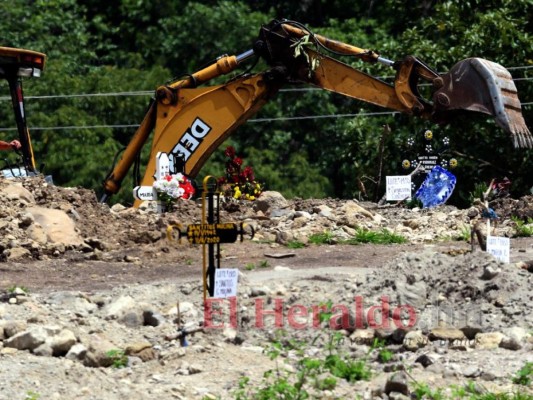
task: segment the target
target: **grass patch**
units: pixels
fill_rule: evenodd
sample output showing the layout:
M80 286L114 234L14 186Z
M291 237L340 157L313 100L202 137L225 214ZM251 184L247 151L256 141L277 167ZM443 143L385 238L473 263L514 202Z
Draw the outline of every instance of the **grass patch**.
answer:
M106 354L112 361L112 367L115 368L122 368L126 367L128 362L128 358L125 354L123 350L117 349L112 349L114 350L109 350Z
M471 381L466 384L461 386L453 385L448 388L450 390L445 390L446 388L431 389L428 384L416 382L413 390L412 391L412 398L420 400L476 400L531 400L533 397L529 394L518 391L514 392L494 393L489 391L482 386L480 386ZM444 392L451 392L449 395ZM528 364L533 364L533 363L525 363Z
M332 232L327 230L326 230L321 233L313 234L309 236L309 241L310 243L320 245L327 244L329 245L334 244L334 237Z
M463 224L460 229L459 233L452 238L457 241L461 241L470 242L471 238L471 227Z
M246 270L249 271L254 270L255 268L255 264L253 263L247 263L245 267Z
M385 341L375 338L371 348L374 349L378 350L378 353L377 358L380 363L386 363L392 360L393 358L394 353L385 346Z
M300 249L305 247L305 244L299 241L294 240L292 241L287 242L286 247L290 249Z
M325 231L321 233L314 234L309 236L309 243L320 245L330 244L342 244L355 245L364 243L383 244L402 244L407 242L407 238L389 231L386 228L379 231L373 231L359 227L356 231L354 236L345 240L339 240L334 237L333 233L329 231Z
M529 237L533 236L533 218L528 218L526 222L517 217L513 216L511 218L515 225L515 236L520 237Z
M24 400L36 400L40 399L40 394L31 390L26 393L26 396Z
M339 352L339 346L344 337L341 333L328 331L328 337L325 347L327 354L321 357L314 357L306 356L307 343L285 337L286 331L276 331L276 339L264 350L271 359L276 361L276 367L264 373L262 382L258 385L251 387L249 377L244 377L239 381L238 388L234 394L236 400L269 400L273 399L302 400L316 398L310 394L318 390L331 390L335 389L339 380L344 380L350 383L370 379L371 371L365 359L355 360L348 355ZM277 360L281 357L287 360L289 352L294 355L291 359L295 370L288 370L280 366ZM330 314L325 312L319 319L324 323Z
M13 294L18 289L26 294L29 294L29 288L28 290L25 286L17 285L13 285L7 289L8 293Z
M355 236L343 242L344 243L352 245L355 245L363 243L384 244L399 244L406 243L407 239L400 235L391 232L383 228L381 231L373 231L361 228L357 228Z
M520 369L512 379L513 383L521 385L527 386L531 385L533 378L533 362L526 362L524 366Z

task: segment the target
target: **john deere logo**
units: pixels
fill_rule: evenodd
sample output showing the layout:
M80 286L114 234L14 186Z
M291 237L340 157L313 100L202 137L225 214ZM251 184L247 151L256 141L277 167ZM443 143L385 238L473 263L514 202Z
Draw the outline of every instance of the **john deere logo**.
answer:
M199 118L196 118L193 122L190 128L187 129L171 152L172 157L175 159L179 159L186 162L196 150L199 145L212 128ZM171 163L172 166L175 163Z

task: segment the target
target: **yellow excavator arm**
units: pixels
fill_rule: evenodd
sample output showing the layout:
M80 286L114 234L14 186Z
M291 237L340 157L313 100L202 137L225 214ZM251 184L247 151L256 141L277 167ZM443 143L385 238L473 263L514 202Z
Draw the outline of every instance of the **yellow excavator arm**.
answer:
M510 133L516 147L533 147L533 139L523 119L515 87L509 72L499 65L480 59L467 59L456 64L448 74L440 75L411 55L398 62L391 61L372 51L363 49L314 34L302 25L291 21L273 21L262 27L252 49L236 56L223 56L207 67L171 84L159 87L142 123L126 148L120 160L105 180L103 201L119 190L123 179L153 131L152 147L141 186L151 187L155 181L156 155L161 152L169 156L171 173L182 172L192 177L196 176L214 150L225 141L233 131L256 113L283 86L293 83L306 83L389 109L442 123L447 122L457 110L477 111L492 115L503 129ZM393 85L355 69L326 54L326 50L332 54L355 56L366 62L381 63L395 69L396 75ZM201 86L214 78L234 71L238 66L252 57L262 57L269 66L268 70L255 74L244 74L217 86ZM420 82L432 83L434 90L431 100L424 99L417 90ZM141 202L137 198L135 206Z

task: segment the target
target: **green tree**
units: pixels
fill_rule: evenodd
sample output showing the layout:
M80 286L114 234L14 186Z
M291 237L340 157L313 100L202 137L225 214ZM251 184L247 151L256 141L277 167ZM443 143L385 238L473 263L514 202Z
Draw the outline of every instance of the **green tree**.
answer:
M144 115L149 99L156 88L172 79L194 71L224 53L236 54L252 48L260 27L274 18L289 18L307 24L317 33L361 47L373 49L390 59L398 60L408 54L414 54L438 71L447 71L459 60L473 56L491 59L511 69L523 102L530 103L533 93L530 68L533 42L531 38L532 5L530 0L462 0L433 1L367 0L356 4L347 0L257 1L120 0L115 2L96 0L15 0L0 4L3 20L0 30L1 45L28 48L48 54L47 64L42 78L25 83L27 114L38 164L45 163L45 173L51 174L58 185L79 185L98 190L115 154L127 144ZM518 196L527 192L532 183L528 175L533 166L532 150L514 150L510 141L491 118L480 115L454 118L453 123L443 127L331 93L288 85L228 140L254 168L258 178L265 181L267 188L280 191L287 196L340 197L364 196L358 181L365 183L368 198L373 199L383 194L384 186L374 182L379 175L381 158L381 176L402 173L400 148L407 138L424 129L433 129L438 137L449 136L453 147L459 152L458 185L451 201L464 204L475 184L500 176L508 176L513 182L513 194ZM395 70L343 56L342 61L391 83ZM9 99L0 100L1 138L10 138L15 132ZM224 170L223 146L209 161L201 174L222 175ZM128 177L121 194L114 201L130 202L132 178ZM264 62L250 63L235 73L264 71ZM382 154L379 148L384 125L390 126L391 132L385 139ZM531 125L533 108L529 104L523 108L526 121ZM142 154L141 165L146 165L148 144ZM233 76L218 78L215 83L225 82ZM0 81L0 90L7 95L5 83Z

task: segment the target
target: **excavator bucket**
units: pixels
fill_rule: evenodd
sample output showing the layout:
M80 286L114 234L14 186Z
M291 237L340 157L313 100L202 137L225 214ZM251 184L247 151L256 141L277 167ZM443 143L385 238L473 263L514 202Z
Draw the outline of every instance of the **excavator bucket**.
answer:
M499 64L480 58L469 58L456 63L448 73L442 75L436 79L439 89L434 92L433 99L438 114L446 114L446 111L459 110L469 110L488 114L493 116L500 127L501 127L511 135L515 147L533 148L533 137L526 125L521 110L521 104L518 98L516 87L508 70Z

